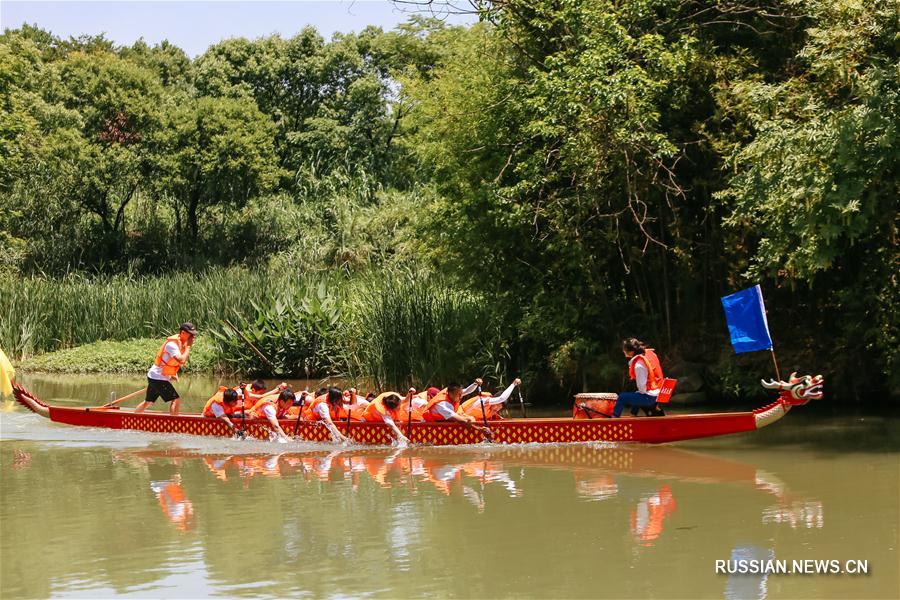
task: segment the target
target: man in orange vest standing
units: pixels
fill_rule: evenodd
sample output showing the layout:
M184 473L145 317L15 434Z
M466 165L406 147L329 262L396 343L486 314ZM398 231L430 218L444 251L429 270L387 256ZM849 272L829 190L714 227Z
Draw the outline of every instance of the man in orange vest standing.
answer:
M662 411L657 406L657 401L664 378L659 360L654 350L635 338L628 338L622 342L623 353L629 360L629 378L635 381L638 392L624 392L619 394L613 411L613 417L620 417L625 407L630 405L632 416L637 416L639 407L656 415L663 415Z
M136 406L135 412L139 413L143 411L160 397L166 402L170 402L170 414L175 415L179 414L180 398L172 383L178 379L178 370L187 362L197 330L191 322L181 323L179 333L166 338L147 374L147 390L145 400Z

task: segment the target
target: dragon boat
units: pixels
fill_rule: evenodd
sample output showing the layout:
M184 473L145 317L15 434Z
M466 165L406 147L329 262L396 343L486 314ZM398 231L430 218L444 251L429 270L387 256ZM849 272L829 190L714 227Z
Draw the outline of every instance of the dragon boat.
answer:
M642 417L608 418L608 413L588 407L592 401L614 402L615 394L581 394L577 396L573 418L510 418L489 422L489 441L496 444L603 442L624 443L634 442L656 444L754 431L778 421L794 407L822 397L822 375L798 377L794 372L787 381L761 381L763 387L779 392L774 402L751 411ZM222 437L231 437L232 433L224 422L197 414L172 415L158 412L135 413L132 409L116 407L67 407L47 405L20 384L14 384L14 398L28 409L57 423L88 427L133 430L161 433ZM476 444L488 441L484 432L453 422L412 422L403 426L412 444L442 446ZM343 421L336 424L340 431L359 444L384 446L393 443L389 428L382 423ZM296 432L296 437L306 441L329 442L331 437L327 427L316 421L281 420L280 424L286 432ZM245 436L263 440L270 440L274 434L265 420L247 419L244 425Z

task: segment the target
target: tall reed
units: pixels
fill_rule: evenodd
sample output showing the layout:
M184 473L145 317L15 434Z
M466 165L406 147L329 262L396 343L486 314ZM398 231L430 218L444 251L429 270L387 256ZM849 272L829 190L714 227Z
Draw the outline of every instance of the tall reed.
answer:
M443 385L452 380L461 380L484 372L486 365L484 348L495 344L486 333L490 331L490 313L483 299L471 293L414 273L400 273L390 277L368 278L361 293L352 295L354 306L352 311L355 321L351 329L358 335L350 337L347 355L348 371L361 373L374 380L377 387L401 389L409 385Z
M58 280L38 278L19 278L5 281L0 286L0 347L14 357L21 358L40 353L102 340L119 340L168 334L175 330L180 322L191 320L202 329L214 325L229 311L250 312L253 302L266 302L273 283L268 273L238 269L216 269L196 275L174 274L157 277L131 277L125 276L92 278L74 275Z

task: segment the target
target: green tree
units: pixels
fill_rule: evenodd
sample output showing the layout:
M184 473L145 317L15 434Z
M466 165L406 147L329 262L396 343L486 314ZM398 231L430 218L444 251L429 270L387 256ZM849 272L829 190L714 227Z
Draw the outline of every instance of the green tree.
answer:
M809 311L805 318L847 344L831 358L839 364L856 363L841 355L844 348L865 344L871 358L857 373L875 379L879 369L889 376L893 389L900 389L898 342L898 263L897 179L900 152L897 127L900 86L896 48L898 32L897 10L894 3L808 0L802 4L814 22L790 76L773 83L755 78L740 81L722 92L722 104L753 133L750 142L737 148L732 159L736 174L719 197L729 210L726 225L747 234L746 242L752 257L746 274L753 278L773 278L794 289Z
M267 190L274 184L279 175L273 142L274 128L268 117L261 113L254 102L247 98L217 98L203 97L195 99L183 97L178 99L168 113L166 125L156 140L157 156L155 168L158 174L154 187L160 196L170 195L175 201L178 234L187 233L192 244L200 240L202 216L214 207L226 209L242 207L254 196Z

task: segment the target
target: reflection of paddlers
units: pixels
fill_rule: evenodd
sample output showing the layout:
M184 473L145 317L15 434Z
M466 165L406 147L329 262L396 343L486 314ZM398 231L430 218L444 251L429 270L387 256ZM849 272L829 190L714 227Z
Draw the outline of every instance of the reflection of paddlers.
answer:
M193 324L185 321L180 327L179 333L166 338L147 374L147 390L145 399L135 408L135 412L139 413L143 411L160 397L166 402L171 402L170 409L171 414L177 415L180 407L180 397L171 382L178 380L178 371L188 360L193 342L197 331Z
M643 408L655 415L663 416L663 411L657 407L657 400L664 381L664 377L659 360L654 350L635 338L628 338L622 342L623 354L629 359L629 377L636 382L638 392L625 392L619 394L613 413L613 417L620 417L626 405L631 406L631 415L636 416L639 408Z

